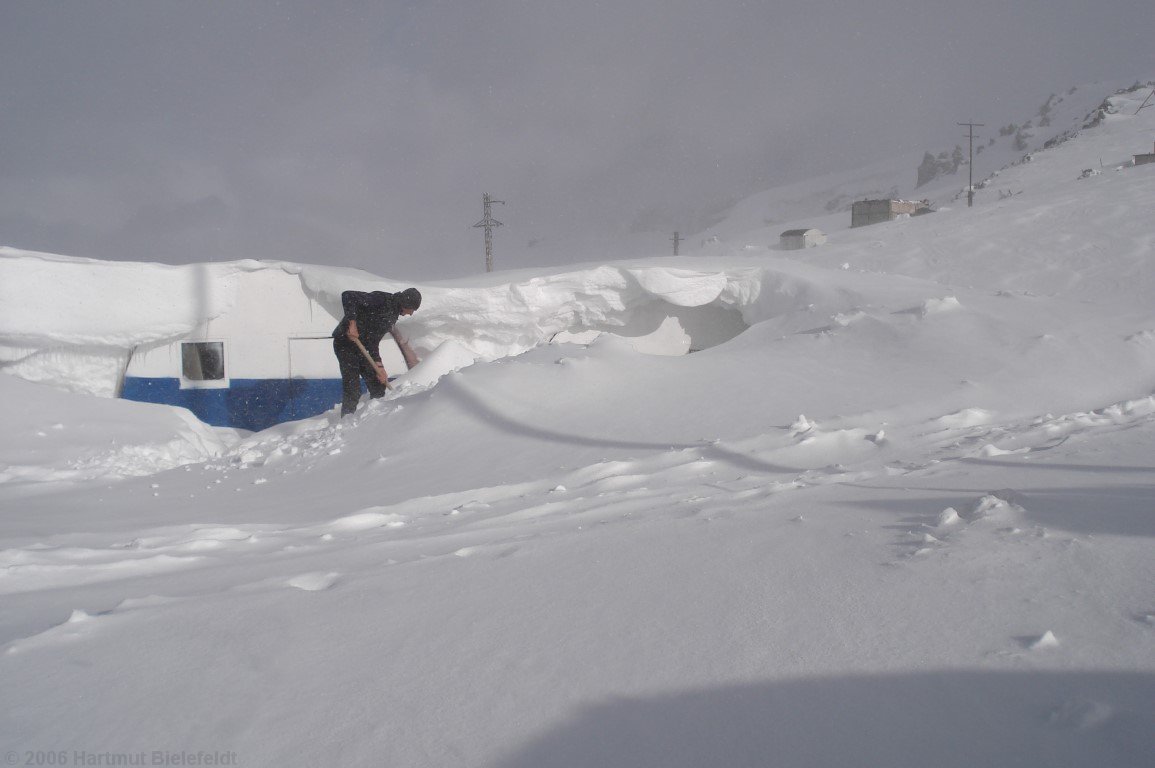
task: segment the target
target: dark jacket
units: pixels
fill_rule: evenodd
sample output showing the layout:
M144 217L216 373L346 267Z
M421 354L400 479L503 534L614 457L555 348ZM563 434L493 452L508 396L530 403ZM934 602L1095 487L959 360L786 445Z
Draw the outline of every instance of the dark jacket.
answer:
M345 340L349 321L355 319L362 344L370 351L376 351L383 336L390 331L399 317L401 306L396 294L381 291L363 292L350 290L342 293L341 298L345 314L333 333L333 337L340 340Z

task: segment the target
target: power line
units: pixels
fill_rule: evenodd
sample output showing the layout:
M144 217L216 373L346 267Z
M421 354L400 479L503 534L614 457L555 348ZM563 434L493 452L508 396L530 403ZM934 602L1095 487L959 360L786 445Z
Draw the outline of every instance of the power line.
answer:
M504 225L500 222L493 218L491 211L491 204L496 203L505 204L504 201L494 200L486 192L483 196L483 217L481 221L472 226L475 228L483 228L485 239L486 272L493 272L492 237L493 229Z

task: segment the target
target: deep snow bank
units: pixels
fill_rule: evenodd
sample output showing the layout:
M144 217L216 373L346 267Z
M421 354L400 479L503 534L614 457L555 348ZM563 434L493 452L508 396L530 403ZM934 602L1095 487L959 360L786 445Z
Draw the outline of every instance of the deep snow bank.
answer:
M74 391L111 396L135 345L185 336L199 323L229 311L246 273L275 266L252 261L181 266L128 262L109 262L0 248L0 370L30 381L50 383Z
M681 268L656 259L618 264L593 265L575 270L541 274L511 273L507 282L490 276L419 287L425 297L421 311L405 321L406 332L419 350L427 354L448 343L459 350L454 359L491 360L519 354L566 332L600 331L635 338L652 335L670 318L677 320L688 350L713 346L740 333L751 323L765 274L747 264L728 265L709 270ZM322 301L333 301L345 288L384 289L384 281L375 280L352 286L328 268L308 267L302 270L303 285Z
M73 483L147 475L221 455L241 439L242 432L203 424L185 409L66 393L22 381L10 376L0 376L0 400L7 404L0 443L0 485L63 482Z
M490 277L420 287L425 297L421 312L403 321L403 329L427 362L410 378L429 384L445 373L475 362L517 355L564 334L607 332L634 340L636 350L670 355L711 347L731 339L757 321L819 303L844 304L845 292L829 286L831 280L790 261L754 267L745 259L703 270L700 262L646 260L545 274L515 275L507 282ZM5 372L30 381L48 382L76 391L112 396L129 354L136 345L181 338L208 320L226 315L259 270L282 270L300 277L300 289L332 316L313 320L326 330L340 313L340 293L346 289L399 291L404 285L355 270L272 262L247 261L181 266L97 261L0 248L0 364Z

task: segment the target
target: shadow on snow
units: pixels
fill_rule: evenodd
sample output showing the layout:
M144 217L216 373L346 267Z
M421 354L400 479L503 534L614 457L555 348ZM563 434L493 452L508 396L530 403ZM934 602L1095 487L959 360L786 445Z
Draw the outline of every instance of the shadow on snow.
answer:
M809 679L725 687L649 697L625 697L583 707L572 717L493 764L497 768L575 768L579 766L655 768L806 766L884 766L888 768L973 768L980 765L1089 766L1150 766L1155 750L1155 674L942 671L933 673Z

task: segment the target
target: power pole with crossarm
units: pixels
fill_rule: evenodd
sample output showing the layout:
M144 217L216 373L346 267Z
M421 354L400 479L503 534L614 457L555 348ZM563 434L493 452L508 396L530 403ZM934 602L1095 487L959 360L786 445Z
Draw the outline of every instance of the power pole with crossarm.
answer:
M968 173L968 207L973 207L974 188L973 181L973 149L974 127L984 127L985 124L967 123L958 123L958 125L968 127L969 150Z
M473 226L484 229L485 239L486 272L493 272L492 233L494 228L502 226L502 223L493 218L491 211L491 204L496 203L505 204L504 201L494 200L486 192L483 196L483 219Z

